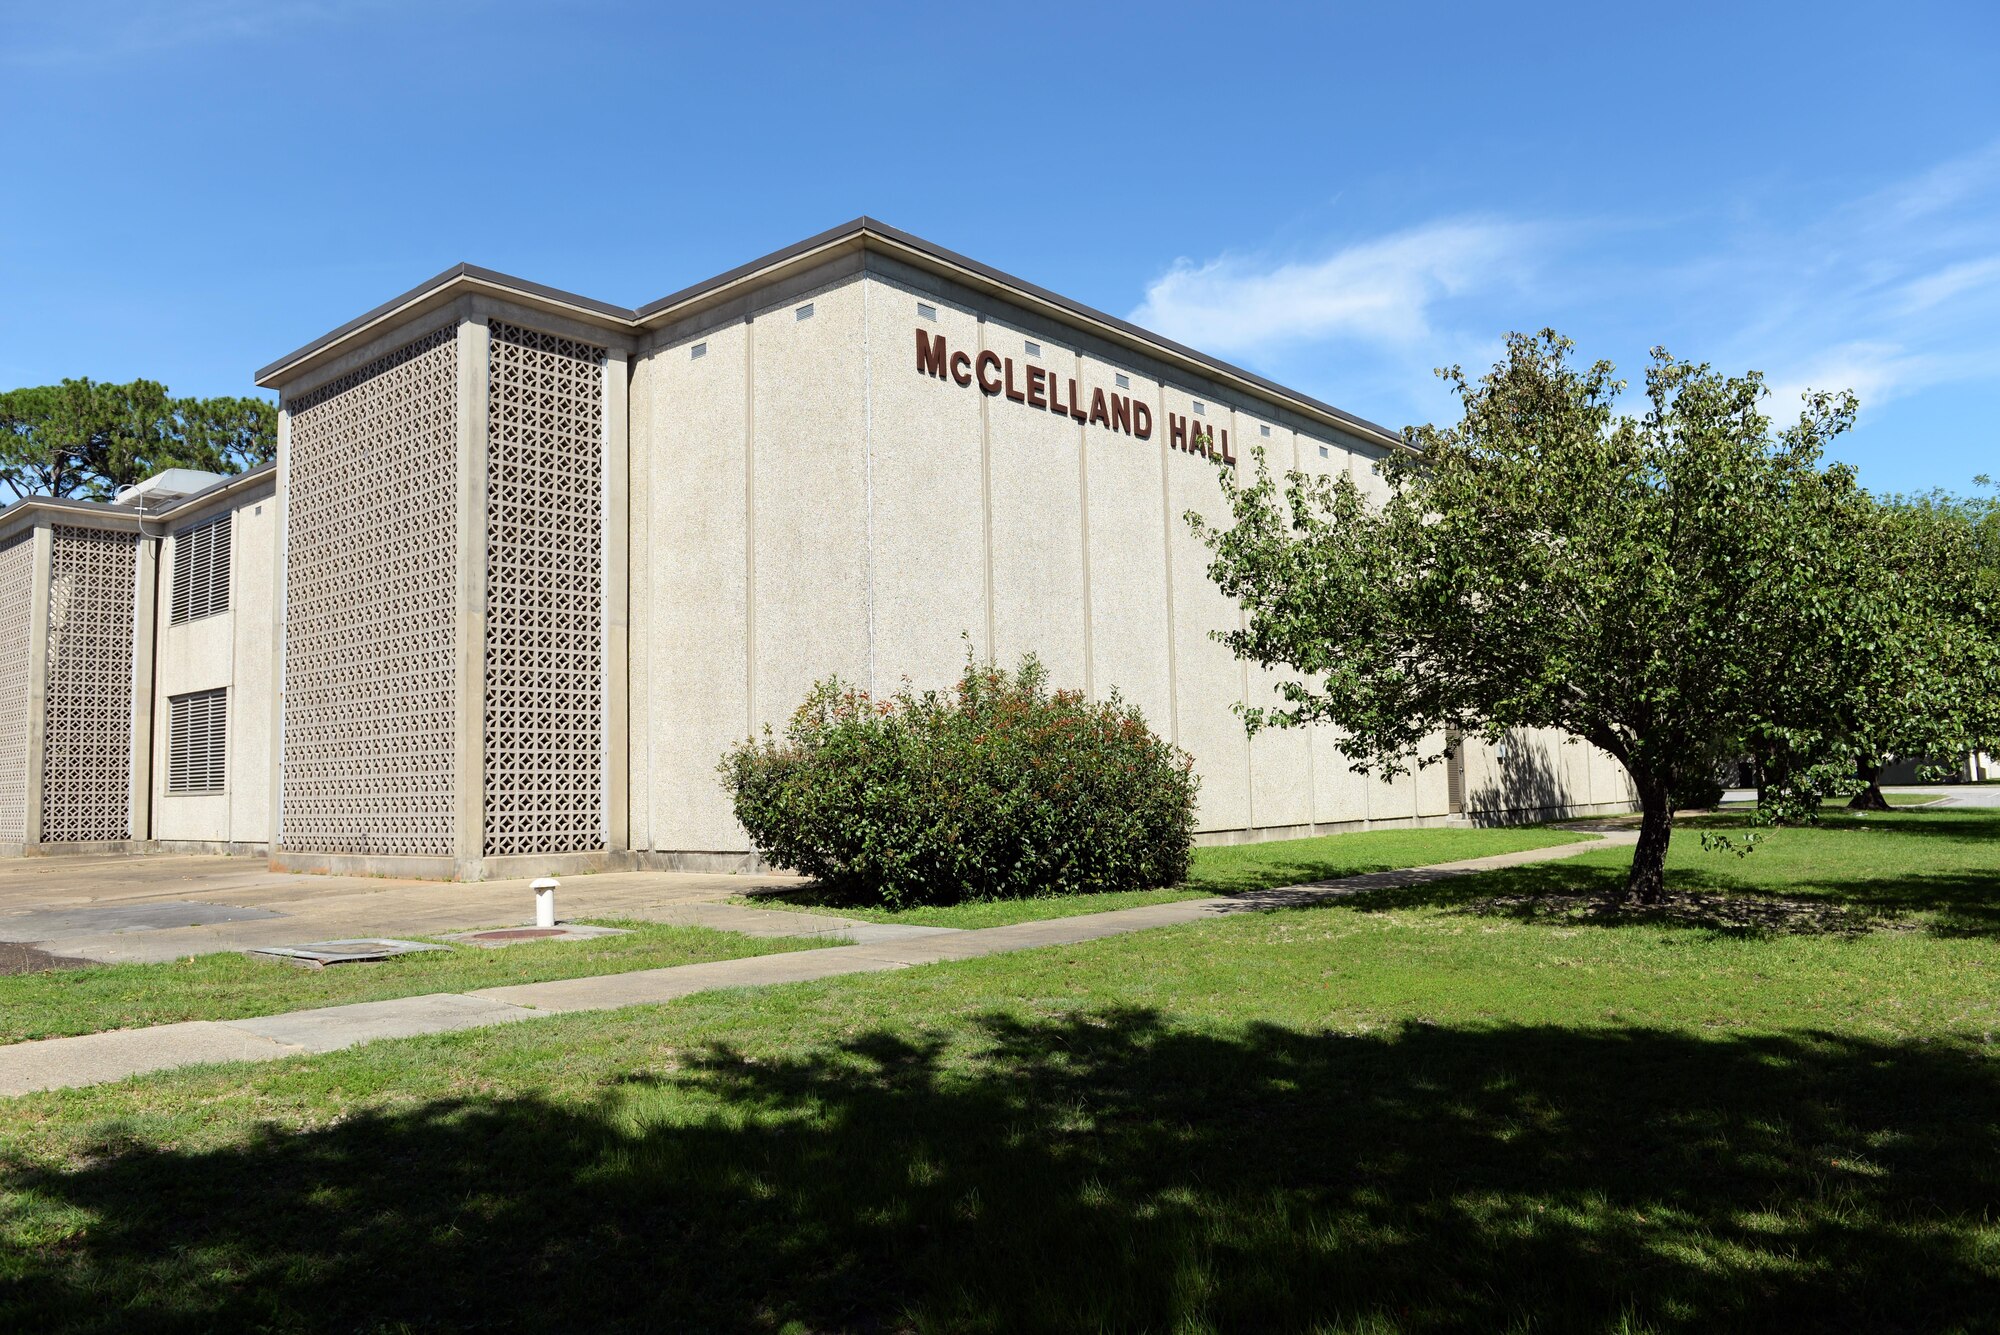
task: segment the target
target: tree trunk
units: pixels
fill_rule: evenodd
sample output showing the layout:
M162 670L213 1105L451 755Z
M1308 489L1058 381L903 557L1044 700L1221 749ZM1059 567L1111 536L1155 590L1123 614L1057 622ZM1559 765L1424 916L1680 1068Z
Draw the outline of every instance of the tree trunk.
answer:
M1672 831L1672 811L1669 785L1656 783L1641 786L1642 822L1624 897L1648 905L1660 904L1665 896L1664 865Z
M1881 766L1865 759L1856 759L1856 777L1864 781L1866 786L1851 799L1847 809L1866 811L1887 811L1892 809L1881 790L1878 780Z

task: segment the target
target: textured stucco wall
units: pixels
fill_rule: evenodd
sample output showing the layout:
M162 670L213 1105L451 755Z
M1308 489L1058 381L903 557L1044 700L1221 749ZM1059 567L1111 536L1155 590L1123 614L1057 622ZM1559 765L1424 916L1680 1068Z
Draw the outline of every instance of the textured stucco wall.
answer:
M152 837L169 841L261 843L267 839L270 783L269 732L275 674L271 626L277 556L275 495L262 491L231 506L229 607L224 612L174 626L168 612L180 547L172 535L214 517L212 510L172 526L159 556L159 605L156 619L151 751ZM177 794L167 791L172 696L217 688L227 689L225 791L219 794Z
M782 725L811 682L834 672L875 692L948 684L970 649L1009 662L1032 650L1060 683L1104 696L1115 688L1194 756L1203 781L1199 827L1214 839L1320 825L1441 821L1450 811L1443 766L1388 782L1351 773L1328 728L1274 731L1247 740L1235 703L1272 700L1279 675L1239 663L1209 632L1238 626L1240 613L1207 579L1208 554L1187 526L1185 512L1222 517L1215 463L1170 447L1168 413L1228 434L1241 468L1261 445L1278 469L1353 473L1371 495L1386 491L1371 469L1382 450L1252 400L1190 382L1051 321L893 266L821 276L668 335L634 361L632 442L635 510L632 774L635 846L665 853L747 849L713 774L720 752L748 732ZM1148 439L918 372L917 330L957 351L1012 358L1017 390L1033 363L1086 404L1099 387L1146 402L1154 418ZM1587 750L1537 738L1530 751L1572 806L1620 800ZM1515 796L1489 758L1469 760L1467 793L1504 803Z

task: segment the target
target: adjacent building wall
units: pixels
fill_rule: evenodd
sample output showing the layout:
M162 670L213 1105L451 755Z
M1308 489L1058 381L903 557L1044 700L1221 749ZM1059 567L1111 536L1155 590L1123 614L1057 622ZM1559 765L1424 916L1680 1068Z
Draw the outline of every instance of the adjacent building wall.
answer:
M203 506L173 517L160 547L156 600L151 754L152 838L170 844L258 846L268 842L271 697L275 678L271 625L277 562L276 537L277 506L273 487L268 483L219 506ZM177 793L169 791L169 735L173 697L216 689L226 691L224 791L217 793ZM172 593L182 555L181 535L218 517L227 512L231 531L227 609L176 625L171 619Z

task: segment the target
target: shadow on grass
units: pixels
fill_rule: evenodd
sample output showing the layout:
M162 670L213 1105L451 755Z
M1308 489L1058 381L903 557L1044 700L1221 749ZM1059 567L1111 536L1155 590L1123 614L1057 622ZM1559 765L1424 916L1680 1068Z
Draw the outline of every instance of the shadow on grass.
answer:
M1884 929L1921 929L1939 936L2000 936L2000 864L1991 871L1914 872L1888 876L1820 875L1782 895L1725 871L1727 855L1717 855L1717 866L1694 870L1670 867L1668 901L1655 906L1616 902L1626 877L1626 868L1559 862L1527 865L1470 877L1371 892L1347 902L1356 911L1375 912L1405 909L1441 909L1473 915L1602 927L1666 926L1731 937L1848 934Z
M1818 1035L1700 1039L1661 1031L1419 1027L1359 1036L1264 1027L1220 1033L1176 1028L1143 1011L1095 1011L1027 1025L1001 1016L967 1023L957 1047L938 1032L871 1032L804 1058L770 1061L721 1046L608 1084L593 1105L517 1097L369 1112L320 1130L259 1134L241 1147L198 1153L111 1138L76 1168L4 1168L15 1201L87 1226L0 1259L0 1327L44 1331L269 1327L311 1329L1149 1330L1454 1329L1993 1329L2000 1174L1992 1123L2000 1073L1992 1059L1953 1043L1899 1044Z

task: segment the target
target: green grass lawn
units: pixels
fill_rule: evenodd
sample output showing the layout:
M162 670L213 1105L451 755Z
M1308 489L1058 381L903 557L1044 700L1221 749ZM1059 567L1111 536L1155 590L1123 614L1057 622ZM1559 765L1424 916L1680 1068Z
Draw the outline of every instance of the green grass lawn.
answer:
M0 977L0 1044L187 1020L245 1018L314 1007L619 972L822 947L828 943L801 938L760 938L703 928L606 919L600 924L628 928L632 934L577 942L527 942L496 949L446 943L450 950L310 970L281 961L229 952L205 954L166 963L112 965Z
M1603 913L1583 898L1622 879L1623 850L1328 904L976 960L392 1043L270 1065L211 1068L13 1100L0 1120L0 1329L585 1329L951 1331L1996 1330L2000 1314L2000 813L1960 809L1832 819L1816 829L1778 831L1748 859L1706 852L1685 826L1672 851L1673 902L1657 912Z
M1498 829L1408 829L1362 832L1253 844L1196 848L1190 878L1183 885L1153 890L975 902L895 910L856 904L811 886L740 898L743 904L799 909L873 921L972 929L1135 907L1147 904L1236 893L1571 843L1596 836L1546 828L1519 827Z

